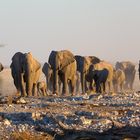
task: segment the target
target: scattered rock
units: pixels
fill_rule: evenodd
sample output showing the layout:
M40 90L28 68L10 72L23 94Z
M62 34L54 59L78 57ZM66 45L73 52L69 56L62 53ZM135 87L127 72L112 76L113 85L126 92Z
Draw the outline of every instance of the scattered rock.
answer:
M11 122L7 119L4 120L4 125L9 125L7 126L11 125Z
M20 97L21 98L15 98L17 99L13 100L13 103L20 104L26 104L27 103L24 98Z

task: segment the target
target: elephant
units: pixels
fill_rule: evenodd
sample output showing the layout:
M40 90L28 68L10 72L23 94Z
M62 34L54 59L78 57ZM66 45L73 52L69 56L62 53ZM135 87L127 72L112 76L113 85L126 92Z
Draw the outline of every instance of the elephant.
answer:
M109 73L108 69L104 68L100 70L95 70L94 65L91 65L88 72L87 77L92 80L94 80L96 88L96 91L97 93L101 93L102 92L101 87L102 84L103 86L103 92L107 91L106 90L106 82L109 75Z
M86 76L88 72L90 65L98 63L101 61L100 59L94 56L85 56L75 55L75 57L77 64L77 71L79 71L81 76L81 81L82 93L84 93L88 91L87 85L87 81L88 82L92 83L92 81L88 81L88 79L86 79Z
M42 71L44 74L46 78L47 87L47 91L52 91L53 77L53 70L51 68L50 64L46 62L45 62L43 66Z
M37 88L38 94L46 96L47 92L47 86L45 81L39 81L41 82L37 82Z
M53 70L50 65L49 63L45 62L42 68L42 72L43 72L46 78L47 88L47 92L52 92L53 90ZM61 87L62 83L59 77L58 78L59 92L62 92Z
M113 82L112 84L113 80L113 65L105 61L100 61L100 63L94 64L94 70L100 70L107 69L109 73L107 78L108 88L109 86L109 91L113 91Z
M124 61L120 62L116 62L116 66L115 64L116 69L120 69L124 71L125 75L125 87L126 89L130 89L133 90L133 86L135 77L136 69L135 68L135 64L129 61Z
M4 69L4 65L3 67L2 63L0 63L0 72Z
M26 90L27 96L37 96L37 92L36 89L37 83L41 74L41 64L33 57L31 52L27 53L24 54L23 64L23 68L25 79L26 86Z
M53 70L53 94L57 94L58 96L58 79L59 77L62 82L63 87L62 89L62 93L63 95L67 95L68 91L68 84L72 85L71 86L71 89L72 95L74 94L76 85L76 76L75 78L77 68L76 61L73 54L70 51L66 50L62 50L60 51L52 51L49 56L49 60L48 61L51 66L51 67Z
M19 94L21 91L21 96L27 96L25 95L32 96L32 91L35 96L35 94L36 84L39 78L41 70L41 66L39 62L35 59L33 57L31 53L26 53L24 54L20 52L16 52L12 58L12 62L10 66L11 70L11 73L14 80L14 84L17 90L17 94Z
M26 96L25 85L24 79L25 77L24 78L23 64L24 54L22 52L18 52L14 54L12 58L12 61L10 66L11 70L11 74L13 78L15 87L16 87L17 91L17 95Z
M118 92L118 88L120 88L120 91L123 91L125 82L125 74L123 70L119 69L115 70L117 69L114 69L113 76L113 81L114 91L117 92Z

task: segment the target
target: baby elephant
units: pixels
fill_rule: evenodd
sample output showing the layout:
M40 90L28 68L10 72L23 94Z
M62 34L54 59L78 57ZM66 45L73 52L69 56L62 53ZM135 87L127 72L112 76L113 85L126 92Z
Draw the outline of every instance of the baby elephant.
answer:
M114 91L117 92L118 92L118 88L120 88L120 91L123 91L124 86L125 82L125 74L123 70L119 69L115 70L114 69L113 77L113 81Z
M89 73L91 78L94 79L96 88L96 92L99 93L101 93L102 92L101 87L102 84L103 86L103 91L104 93L106 89L105 85L109 74L109 71L105 68L102 70L94 70L94 69L92 66L89 71Z
M37 83L37 86L38 94L45 96L46 96L47 92L47 86L45 81L41 81Z

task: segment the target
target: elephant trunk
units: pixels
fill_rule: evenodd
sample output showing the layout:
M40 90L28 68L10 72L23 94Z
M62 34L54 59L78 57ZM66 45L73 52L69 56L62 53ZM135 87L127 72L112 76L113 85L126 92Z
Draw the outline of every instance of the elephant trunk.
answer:
M31 71L29 66L27 66L27 69L25 73L26 81L26 92L28 96L32 96L32 90L33 84L31 79L32 79L30 72Z

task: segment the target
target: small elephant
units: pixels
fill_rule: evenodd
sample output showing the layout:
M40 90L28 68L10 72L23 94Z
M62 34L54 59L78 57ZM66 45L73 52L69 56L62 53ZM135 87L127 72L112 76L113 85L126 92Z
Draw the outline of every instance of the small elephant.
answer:
M37 83L37 88L38 94L45 96L47 95L47 86L45 81L41 81Z
M102 84L103 86L103 92L107 91L106 90L106 82L109 75L109 71L105 68L101 70L94 70L94 66L92 64L89 69L89 73L87 74L90 76L87 76L94 80L96 88L96 92L99 93L101 93L102 92L101 87Z
M51 68L50 64L46 62L45 62L43 66L42 71L44 74L46 78L47 87L47 91L52 91L53 89L53 70Z
M123 70L119 69L115 70L114 68L113 79L113 83L115 93L116 92L118 92L118 88L120 88L121 91L123 91L125 82L125 72L124 74Z
M117 68L115 69L120 69L124 71L125 75L125 88L127 89L131 89L132 91L133 87L133 86L135 78L136 69L135 68L135 64L129 61L123 61L121 62L117 62L115 67Z
M107 84L108 82L109 91L113 91L113 82L112 84L113 80L113 65L105 61L101 61L101 62L94 65L94 70L100 70L107 69L108 71Z
M50 64L46 62L45 62L42 68L42 72L43 72L46 78L47 88L47 92L52 92L53 90L53 69L52 69ZM61 87L62 82L61 81L59 77L58 78L59 92L62 92Z

